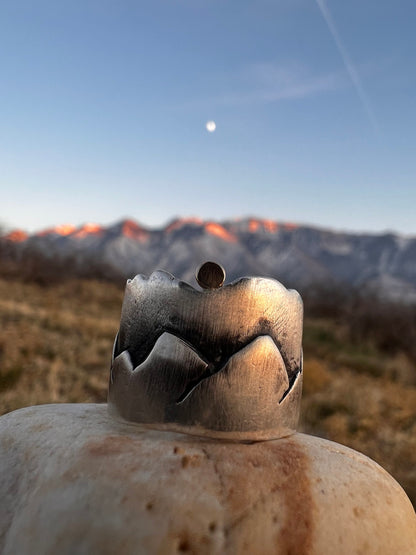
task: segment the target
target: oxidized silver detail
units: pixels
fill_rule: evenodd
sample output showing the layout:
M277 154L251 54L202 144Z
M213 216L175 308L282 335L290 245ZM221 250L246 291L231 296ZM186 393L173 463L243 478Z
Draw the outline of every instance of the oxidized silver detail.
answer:
M286 436L295 430L299 416L302 381L302 333L303 305L298 292L287 289L276 280L261 278L242 278L223 287L199 291L163 271L156 271L149 278L139 275L127 282L119 332L114 345L109 392L109 409L111 413L128 421L199 435L242 440L258 440Z
M198 269L195 275L197 283L204 289L213 289L221 287L223 285L226 276L224 268L220 265L214 262L209 261L202 264Z

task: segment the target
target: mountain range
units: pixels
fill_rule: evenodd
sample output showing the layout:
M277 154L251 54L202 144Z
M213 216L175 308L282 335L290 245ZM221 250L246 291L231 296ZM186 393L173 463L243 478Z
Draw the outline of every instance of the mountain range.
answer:
M30 234L15 229L2 238L23 254L29 250L51 258L70 259L82 265L102 263L126 277L132 277L137 273L150 274L155 268L164 269L194 285L194 271L204 261L213 260L225 266L228 281L243 275L258 275L276 278L287 286L303 289L312 285L331 286L340 285L365 289L391 299L416 302L416 237L407 237L392 233L371 234L342 232L257 218L238 219L220 222L206 221L196 218L177 218L161 229L150 229L128 219L106 226L91 223L78 227L63 225Z

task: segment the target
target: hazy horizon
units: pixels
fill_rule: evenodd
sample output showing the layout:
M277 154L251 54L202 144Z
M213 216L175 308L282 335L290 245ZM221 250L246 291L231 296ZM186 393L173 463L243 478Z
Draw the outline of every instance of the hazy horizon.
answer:
M23 231L30 235L65 226L70 226L78 229L84 226L95 225L105 228L107 228L126 220L131 220L135 222L146 229L153 230L164 229L177 220L189 221L194 220L199 220L203 223L213 222L220 223L247 220L256 220L260 221L267 220L283 225L321 229L338 233L379 235L393 233L391 234L407 237L416 237L416 233L406 233L391 229L355 229L332 226L308 222L298 222L282 219L264 218L258 215L248 214L241 216L235 216L221 219L215 218L202 218L195 214L183 215L176 214L158 224L148 224L143 220L124 215L117 218L106 221L78 221L77 223L65 221L60 222L56 222L51 225L45 225L38 227L28 228L30 227L5 226L4 222L0 222L0 230L3 230L6 234L13 231Z

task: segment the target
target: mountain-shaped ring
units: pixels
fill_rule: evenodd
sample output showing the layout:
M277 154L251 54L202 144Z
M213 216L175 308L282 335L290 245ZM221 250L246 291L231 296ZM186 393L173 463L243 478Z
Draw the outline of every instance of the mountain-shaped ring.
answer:
M130 422L197 435L235 440L263 440L290 435L295 429L298 421L302 386L302 334L303 304L298 292L287 289L276 280L257 277L244 277L223 286L225 271L218 263L206 261L195 274L203 290L198 290L164 271L155 271L148 277L139 275L127 282L119 329L114 346L109 387L109 409L112 414Z

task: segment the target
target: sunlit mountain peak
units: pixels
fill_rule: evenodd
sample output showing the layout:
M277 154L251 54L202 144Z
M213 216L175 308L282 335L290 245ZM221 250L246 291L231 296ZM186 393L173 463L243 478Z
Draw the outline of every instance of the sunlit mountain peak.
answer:
M221 224L214 222L207 222L204 226L205 230L209 233L218 237L225 241L230 242L237 242L237 237L224 228Z

